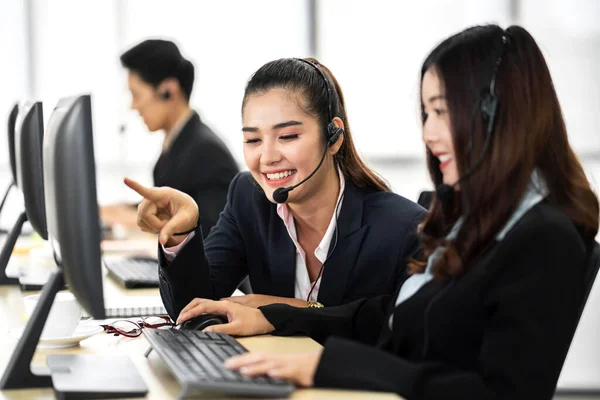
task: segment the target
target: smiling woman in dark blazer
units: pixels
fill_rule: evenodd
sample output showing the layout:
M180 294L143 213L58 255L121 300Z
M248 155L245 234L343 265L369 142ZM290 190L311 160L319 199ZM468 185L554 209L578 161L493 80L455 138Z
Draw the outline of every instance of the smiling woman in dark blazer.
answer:
M247 85L242 106L244 156L249 172L237 174L230 186L226 205L217 224L204 240L200 232L200 225L193 229L202 213L183 193L167 188L145 188L135 182L127 180L128 185L145 197L139 209L138 219L141 229L160 233L159 263L160 291L169 314L174 317L195 297L218 299L230 296L244 278L249 277L254 294L229 298L230 301L257 307L273 303L284 303L299 307L333 306L364 298L391 293L407 276L407 262L419 249L416 227L427 213L419 205L389 191L388 185L364 164L355 149L347 118L341 89L330 71L315 60L283 59L267 63L252 76ZM299 186L285 194L279 192L294 185ZM175 235L190 230L190 236Z
M196 299L181 312L179 323L202 313L227 314L229 323L208 327L208 331L244 335L272 333L281 335L307 334L325 345L321 351L305 354L247 354L228 360L227 366L249 375L263 374L290 379L299 385L396 392L407 399L551 399L581 309L586 283L584 269L598 230L599 205L582 168L569 145L566 130L550 74L538 46L526 30L516 25L505 30L492 25L470 28L443 41L427 58L421 70L421 102L423 114L423 135L430 173L438 189L429 213L420 230L427 262L411 261L412 274L393 296L383 296L325 309L300 309L278 304L253 309L228 302Z

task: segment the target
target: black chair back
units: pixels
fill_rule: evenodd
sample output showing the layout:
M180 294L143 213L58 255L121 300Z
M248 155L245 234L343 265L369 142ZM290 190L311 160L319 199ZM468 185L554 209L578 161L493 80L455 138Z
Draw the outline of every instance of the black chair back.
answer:
M422 191L419 196L418 199L417 203L426 209L430 209L429 208L431 204L434 192L432 191Z
M583 307L587 301L597 275L600 268L600 243L595 242L590 257L586 266L586 291L584 296L584 300L582 310L583 312Z

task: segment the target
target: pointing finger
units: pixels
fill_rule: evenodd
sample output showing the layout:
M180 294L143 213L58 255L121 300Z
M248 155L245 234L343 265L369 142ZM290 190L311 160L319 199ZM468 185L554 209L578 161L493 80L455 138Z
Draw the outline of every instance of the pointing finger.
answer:
M141 184L136 181L129 178L124 178L124 183L130 188L146 199L156 201L161 199L161 196L156 192L154 188L149 188Z

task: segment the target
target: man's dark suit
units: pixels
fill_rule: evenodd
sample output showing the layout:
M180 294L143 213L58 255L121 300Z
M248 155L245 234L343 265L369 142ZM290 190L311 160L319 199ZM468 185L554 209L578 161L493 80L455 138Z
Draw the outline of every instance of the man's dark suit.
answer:
M194 198L198 206L202 223L202 233L207 237L210 230L216 223L225 205L227 192L230 182L237 172L238 168L234 159L226 146L201 120L198 114L194 112L190 119L184 126L168 150L161 155L156 164L153 173L155 186L167 186L184 192Z

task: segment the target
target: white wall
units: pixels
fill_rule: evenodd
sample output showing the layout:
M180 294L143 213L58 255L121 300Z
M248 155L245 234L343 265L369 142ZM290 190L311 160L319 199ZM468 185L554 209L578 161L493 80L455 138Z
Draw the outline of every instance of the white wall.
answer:
M190 103L199 111L202 119L220 135L242 167L241 104L245 84L252 73L266 62L280 57L304 56L308 54L307 2L303 0L282 1L274 0L246 1L241 0L205 1L176 0L170 2L167 8L162 1L132 0L120 3L120 36L119 51L123 52L146 38L166 38L176 42L185 57L195 64L196 78ZM150 171L159 152L161 135L150 136L140 118L132 112L123 112L124 122L127 128L125 136L125 147L136 151L131 151L123 158L147 171L146 180L150 183ZM129 99L123 75L121 89L122 98ZM127 196L127 190L121 194Z
M483 1L475 0L400 1L374 0L327 0L319 3L319 50L322 61L329 66L338 79L346 97L349 119L357 145L364 155L378 157L422 157L424 153L419 118L419 74L421 65L430 50L444 38L470 25L489 22L507 24L509 16L508 1L504 0Z
M20 99L30 94L29 69L30 64L27 44L28 38L25 3L18 1L12 2L3 2L0 6L0 54L2 54L2 61L0 65L0 75L2 79L2 90L0 90L0 133L0 165L8 166L9 161L6 134L6 123L10 109Z
M600 23L600 2L595 0L548 0L541 8L536 1L522 1L522 18L520 22L529 30L541 48L548 64L563 111L571 143L575 150L583 156L594 154L600 162Z
M191 101L203 118L227 143L242 167L240 105L245 84L251 73L264 63L275 58L309 55L308 0L230 0L210 1L174 0L167 3L155 0L21 0L0 2L0 50L10 62L0 63L4 84L0 97L0 190L8 181L8 158L5 139L6 117L13 101L29 95L44 101L46 121L58 98L81 93L92 93L99 197L102 203L136 198L120 182L125 173L150 185L152 166L159 152L162 135L148 133L137 115L130 111L125 75L118 58L123 51L149 37L169 38L178 43L184 55L196 64L197 77ZM419 68L425 56L441 39L469 25L495 21L506 27L510 23L509 0L431 0L426 2L377 0L322 0L317 2L319 59L330 67L342 85L348 106L349 118L359 149L376 167L380 166L396 190L410 198L416 198L415 190L429 186L427 175L419 160L423 157L418 114L418 92ZM521 21L533 33L546 55L564 111L573 145L584 157L600 153L600 140L597 131L600 124L600 84L596 76L600 63L599 2L592 0L551 0L544 2L521 0ZM599 180L596 161L586 161L587 171L595 182ZM395 164L393 160L409 158L416 162ZM30 4L31 23L27 24L26 4Z

